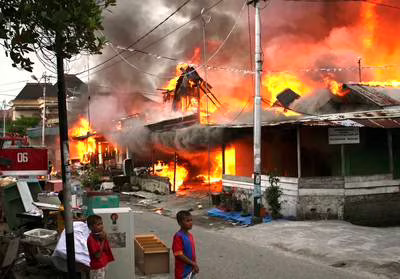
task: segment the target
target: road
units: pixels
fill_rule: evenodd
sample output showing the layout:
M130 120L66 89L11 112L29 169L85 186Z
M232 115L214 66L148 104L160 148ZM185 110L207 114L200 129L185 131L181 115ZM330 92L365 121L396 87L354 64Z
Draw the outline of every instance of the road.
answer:
M192 232L195 236L197 248L198 261L200 269L200 274L195 278L200 279L230 279L243 278L250 279L254 278L295 279L319 279L374 278L369 275L350 273L349 271L309 261L304 259L291 256L279 251L263 247L258 247L257 243L239 242L228 235L225 235L212 229L207 229L202 226L194 225ZM151 233L155 234L171 248L172 237L178 228L176 221L172 218L145 211L146 212L135 214L135 234L140 234ZM173 271L173 259L171 255L171 271ZM244 228L237 228L240 230L247 230Z

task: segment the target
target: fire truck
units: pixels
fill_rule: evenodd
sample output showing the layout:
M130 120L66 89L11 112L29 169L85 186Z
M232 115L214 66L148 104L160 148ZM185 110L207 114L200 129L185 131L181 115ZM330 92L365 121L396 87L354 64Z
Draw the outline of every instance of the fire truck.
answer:
M29 145L28 137L26 137L15 134L8 134L4 137L0 137L0 175L5 176L32 177L47 176L49 170L48 154L47 148L43 147L34 147Z

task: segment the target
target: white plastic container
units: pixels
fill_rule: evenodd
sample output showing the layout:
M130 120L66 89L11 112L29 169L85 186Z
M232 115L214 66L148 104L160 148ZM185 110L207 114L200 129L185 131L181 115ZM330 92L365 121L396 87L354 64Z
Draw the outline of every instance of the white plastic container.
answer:
M29 242L33 244L44 246L51 244L57 241L57 231L53 230L49 230L40 228L36 229L35 229L25 232L24 233L25 239Z

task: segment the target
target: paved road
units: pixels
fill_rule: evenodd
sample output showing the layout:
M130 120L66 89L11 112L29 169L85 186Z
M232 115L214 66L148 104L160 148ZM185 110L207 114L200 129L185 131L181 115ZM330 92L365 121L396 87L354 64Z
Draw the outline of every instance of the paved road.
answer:
M200 269L200 273L196 279L234 279L239 278L250 279L254 278L295 279L342 279L375 278L362 274L354 274L342 269L311 262L300 258L293 257L272 249L260 247L244 242L239 242L218 232L195 225L192 231L196 240L198 259ZM178 227L174 219L149 212L144 212L140 214L135 214L135 234L148 233L154 233L170 247L173 234L174 234ZM171 255L171 269L173 262ZM239 228L245 232L243 228Z

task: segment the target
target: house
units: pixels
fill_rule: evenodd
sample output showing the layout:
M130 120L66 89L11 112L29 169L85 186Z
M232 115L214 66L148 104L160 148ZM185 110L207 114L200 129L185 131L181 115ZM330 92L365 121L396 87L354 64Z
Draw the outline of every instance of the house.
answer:
M54 113L54 107L57 108L57 92L51 83L27 83L21 91L12 102L11 108L12 112L12 121L23 116L26 117L33 117L42 118L43 107L46 99L46 109ZM44 99L44 97L44 90L46 95Z
M345 87L352 91L341 99L334 96L328 103L318 109L329 113L266 121L262 122L262 144L261 148L262 172L262 192L269 186L269 174L273 172L280 180L279 185L283 191L281 199L283 216L298 219L343 219L356 224L378 226L399 225L400 219L400 102L385 95L383 91L366 86L353 85ZM252 123L242 123L233 125L214 125L224 129L224 138L236 140L228 142L235 147L236 165L235 175L224 175L223 180L224 189L238 198L251 196L253 185L253 158L247 154L252 154L253 144ZM262 203L266 203L264 194Z
M279 185L283 192L281 199L283 216L297 220L310 219L343 219L357 224L377 226L400 225L400 105L399 94L390 95L392 90L361 85L345 85L346 94L339 97L332 94L325 102L320 102L314 113L301 114L286 117L280 108L275 107L264 110L262 114L262 137L261 152L262 170L261 183L263 195L263 204L266 204L265 191L269 184L269 174L273 172L279 179ZM213 151L222 152L223 191L231 193L233 198L239 200L251 199L254 185L253 172L253 124L250 112L236 118L233 123L220 123L208 125L221 134L218 144L212 143ZM193 146L199 138L204 146L205 137L191 137L182 130L195 124L201 127L194 117L189 116L150 124L146 126L152 134L148 137L153 139L159 137L169 138L172 148L178 139L166 136L180 134L184 135L185 144ZM278 98L280 105L288 111L306 99L286 91L286 97ZM226 171L227 149L234 150L234 170ZM164 154L156 154L152 152L151 157L157 160ZM176 149L178 156L181 151Z

